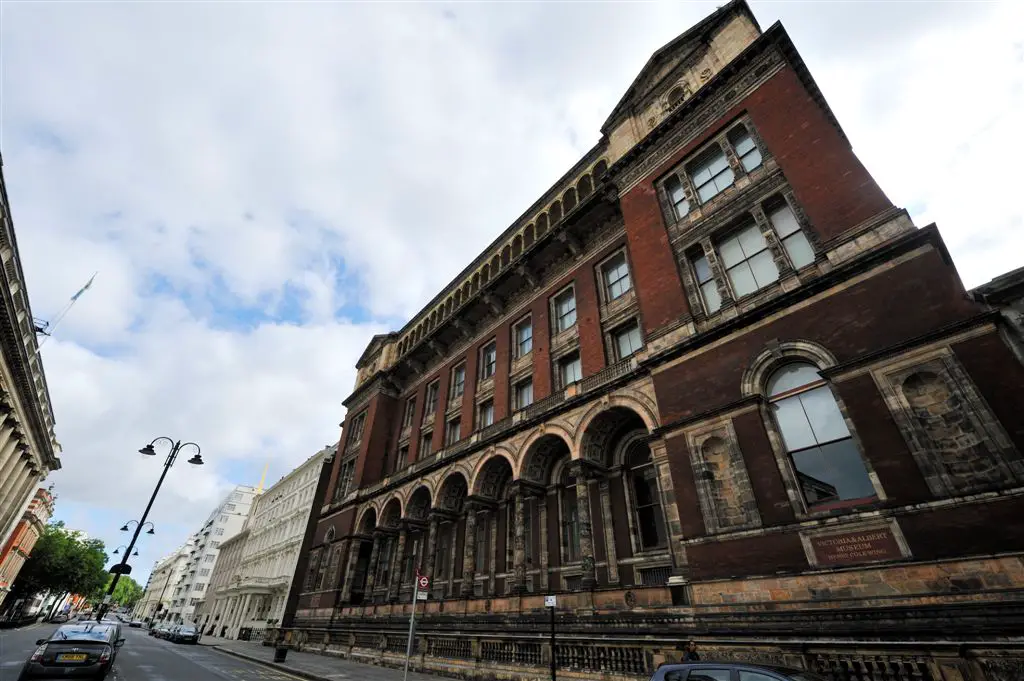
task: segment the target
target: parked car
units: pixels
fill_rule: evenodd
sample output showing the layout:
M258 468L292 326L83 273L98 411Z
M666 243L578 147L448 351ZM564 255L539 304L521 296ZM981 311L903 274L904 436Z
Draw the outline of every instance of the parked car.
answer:
M63 613L58 613L48 620L48 622L61 624L69 621L69 616Z
M132 620L129 624L130 629L131 628L142 628L144 623L140 620Z
M823 677L807 671L782 667L731 663L694 662L690 663L669 663L661 665L654 673L649 681L826 681Z
M60 626L49 638L43 638L36 641L37 647L23 667L19 681L43 678L75 678L86 677L100 680L107 676L116 658L118 651L125 641L121 636L121 626L101 623L74 623Z
M180 625L173 630L170 636L170 641L177 643L189 643L196 644L199 642L200 634L198 630L195 626L185 625Z

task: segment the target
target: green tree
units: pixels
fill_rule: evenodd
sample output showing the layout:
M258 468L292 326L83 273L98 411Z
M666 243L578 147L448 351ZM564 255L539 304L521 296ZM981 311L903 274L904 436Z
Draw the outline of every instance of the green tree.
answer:
M143 587L131 577L122 575L117 584L112 595L112 603L116 604L123 607L133 607L138 600L140 600L144 592ZM97 595L97 600L101 600L106 593L114 576L110 574L104 585Z
M43 592L60 594L62 598L68 594L93 594L107 582L106 557L103 541L95 539L82 539L80 533L67 529L62 520L47 525L22 569L13 587L9 602Z

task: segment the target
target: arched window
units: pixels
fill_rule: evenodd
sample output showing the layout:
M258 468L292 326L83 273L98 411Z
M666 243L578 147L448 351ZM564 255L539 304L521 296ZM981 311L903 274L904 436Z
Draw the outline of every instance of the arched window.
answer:
M561 518L563 559L567 563L579 562L580 558L580 548L579 525L576 489L576 480L567 467L562 470L559 488L559 502Z
M628 449L626 461L628 493L631 499L636 527L637 548L641 551L648 551L667 547L667 535L661 502L656 470L653 464L649 447L643 443L635 443Z
M807 363L791 363L777 370L768 380L767 391L772 413L797 476L799 485L809 510L819 510L856 504L874 498L876 494L863 461L830 388L821 377L816 366Z

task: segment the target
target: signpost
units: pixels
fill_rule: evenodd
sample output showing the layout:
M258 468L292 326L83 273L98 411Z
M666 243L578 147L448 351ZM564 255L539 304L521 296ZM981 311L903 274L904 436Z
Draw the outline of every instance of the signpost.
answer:
M549 608L551 616L551 634L550 641L551 653L550 657L551 663L550 669L551 673L551 680L556 681L557 656L556 639L556 613L557 597L553 595L545 595L545 607Z
M429 590L430 580L428 576L420 575L417 569L414 586L411 615L410 613L410 618L406 657L404 666L403 681L407 681L414 637L414 625L416 609L419 600L427 600Z

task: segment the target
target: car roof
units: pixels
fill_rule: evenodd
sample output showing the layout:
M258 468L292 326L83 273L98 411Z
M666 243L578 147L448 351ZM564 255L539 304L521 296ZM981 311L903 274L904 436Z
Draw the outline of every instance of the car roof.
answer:
M801 674L806 677L817 678L817 674L799 668L774 665L725 661L718 662L709 660L710 661L697 661L677 663L663 663L657 669L676 670L705 669L726 667L732 669L764 671L787 675Z
M74 623L61 625L50 637L50 641L75 640L98 640L102 638L110 638L116 630L116 627L105 623Z

